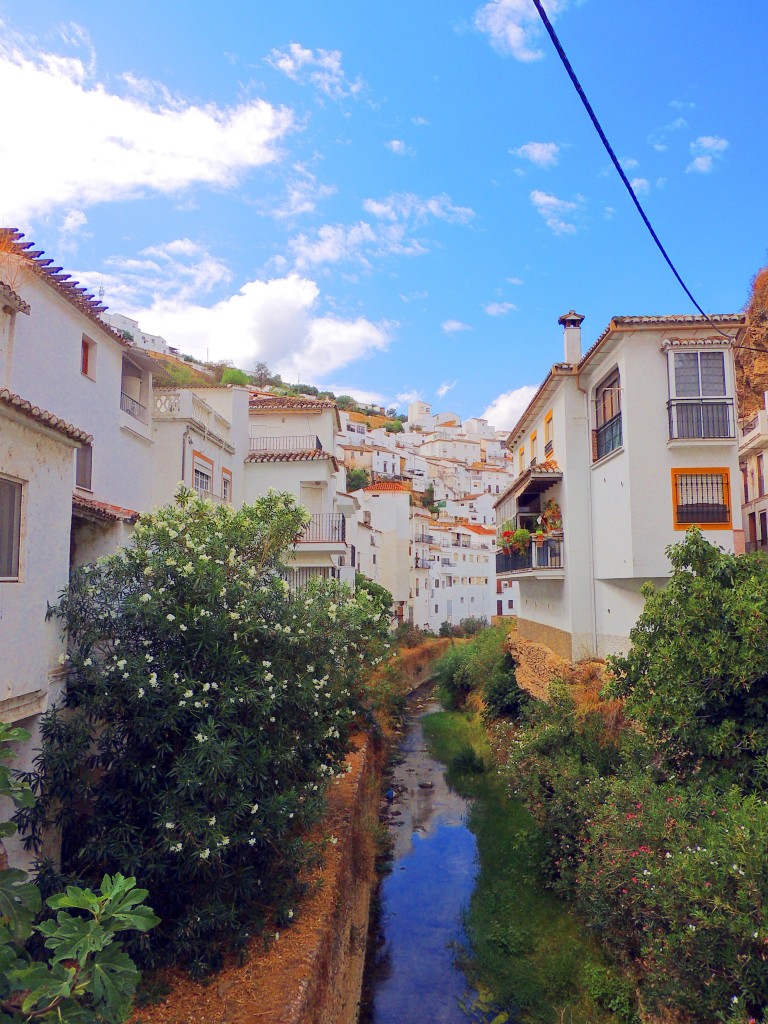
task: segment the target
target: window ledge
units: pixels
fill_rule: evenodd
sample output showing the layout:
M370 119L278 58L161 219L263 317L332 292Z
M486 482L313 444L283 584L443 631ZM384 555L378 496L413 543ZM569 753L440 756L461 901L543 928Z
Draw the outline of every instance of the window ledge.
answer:
M625 446L622 444L597 460L591 464L591 468L594 469L602 466L613 458L617 457L624 452Z
M692 445L696 447L710 447L737 446L737 441L735 437L710 438L702 438L695 437L691 438L673 438L666 440L667 448L670 449L685 447Z

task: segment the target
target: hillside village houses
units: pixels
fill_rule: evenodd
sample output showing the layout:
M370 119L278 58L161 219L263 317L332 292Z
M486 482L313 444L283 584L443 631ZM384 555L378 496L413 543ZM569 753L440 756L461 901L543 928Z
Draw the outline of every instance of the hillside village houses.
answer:
M695 524L709 541L737 554L745 549L742 520L733 346L743 331L745 316L616 316L584 355L581 351L581 316L572 311L559 318L564 330L564 361L553 366L508 438L517 477L495 506L499 528L547 529L546 537L531 538L523 550L502 550L496 555L499 580L519 583L518 627L523 636L543 642L570 660L626 649L630 630L642 609L641 584L648 579L662 586L671 569L664 550Z

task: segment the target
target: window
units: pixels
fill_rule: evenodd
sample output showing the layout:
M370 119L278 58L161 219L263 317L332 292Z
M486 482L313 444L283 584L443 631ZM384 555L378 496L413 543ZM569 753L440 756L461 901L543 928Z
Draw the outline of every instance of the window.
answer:
M545 417L544 424L544 439L545 445L544 449L545 459L551 459L554 450L553 431L553 413L551 409Z
M535 430L530 436L529 443L530 441L530 465L535 465L537 461L537 453L538 449L537 444L537 434Z
M92 446L89 444L83 444L76 451L76 486L81 489L92 490Z
M735 436L732 411L733 407L732 399L726 397L725 353L721 351L675 351L672 355L670 379L669 426L671 439L726 438Z
M213 461L198 451L193 451L193 488L200 498L209 498L212 492L213 468Z
M222 500L226 503L231 503L232 499L232 475L230 470L222 469L221 494Z
M622 446L621 389L619 370L615 369L595 389L595 417L596 429L594 433L593 461L598 460Z
M686 470L672 470L674 529L686 529L693 525L698 525L705 529L731 529L731 521L729 473L727 468L707 468L694 471Z
M81 373L91 379L95 379L96 359L96 344L91 340L83 335L81 343Z
M0 477L0 579L7 581L19 580L19 559L21 532L21 513L22 483Z

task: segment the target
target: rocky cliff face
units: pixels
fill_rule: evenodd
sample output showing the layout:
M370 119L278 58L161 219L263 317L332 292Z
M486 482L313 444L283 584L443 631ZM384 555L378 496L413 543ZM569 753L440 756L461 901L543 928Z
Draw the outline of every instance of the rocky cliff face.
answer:
M746 309L747 327L741 346L735 350L737 386L740 417L749 417L764 406L764 394L768 389L768 266L758 272L753 280L750 298Z

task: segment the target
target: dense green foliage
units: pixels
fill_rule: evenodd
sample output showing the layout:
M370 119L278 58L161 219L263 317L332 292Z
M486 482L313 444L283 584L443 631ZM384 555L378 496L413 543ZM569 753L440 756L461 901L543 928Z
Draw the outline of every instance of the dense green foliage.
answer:
M580 923L569 914L568 908L542 885L539 873L539 850L530 816L518 801L509 801L503 781L495 771L479 771L493 760L486 734L479 717L449 712L426 716L423 728L433 754L450 766L446 776L451 786L472 800L469 826L477 837L479 869L465 924L470 941L468 973L487 1001L503 1014L494 1020L517 1020L519 1011L530 1024L549 1024L560 1019L578 1024L598 1024L610 1020L624 1024L637 1024L631 1010L611 1016L600 1008L610 1009L603 998L609 983L616 992L615 974L603 958L596 943L582 936ZM492 1019L493 1010L481 1019ZM602 979L602 988L594 979Z
M177 503L141 517L128 548L75 572L57 612L67 629L70 650L66 708L54 708L42 721L44 744L33 781L40 800L22 815L35 843L49 824L62 828L62 871L86 882L117 871L140 874L162 919L149 947L138 950L143 963L188 962L197 974L219 965L223 948L242 948L250 934L293 917L301 870L313 853L304 832L322 813L326 785L343 770L350 732L366 709L362 667L378 661L388 631L383 603L362 589L356 597L336 581L319 581L294 594L280 576L280 558L304 526L307 514L290 496L273 493L239 510L198 500L190 491L181 491Z
M354 468L347 471L347 481L346 485L349 492L353 492L362 489L370 484L370 477L366 469Z
M768 665L768 564L762 556L732 556L709 545L695 530L669 552L674 569L668 586L659 592L648 589L645 610L632 632L629 654L611 661L614 677L604 696L614 701L579 707L566 687L552 687L549 702L532 704L511 746L506 775L515 796L521 797L537 822L542 864L549 885L574 903L621 963L638 974L642 1001L651 1011L664 1007L700 1024L764 1020L768 1011L768 788L766 781L768 710L765 700ZM623 697L623 711L642 727L621 726L614 698Z
M527 694L517 685L514 663L506 649L507 627L499 626L481 631L470 642L454 645L436 662L434 672L437 681L441 702L446 709L455 710L462 707L470 693L475 690L480 694L486 706L489 717L515 717L528 701Z
M148 893L135 887L135 878L104 875L99 892L72 886L46 900L47 909L57 914L44 917L38 925L34 923L42 908L41 892L22 869L0 869L0 1024L23 1024L32 1020L47 1024L100 1024L118 1024L127 1017L139 975L134 963L115 939L116 933L135 929L143 934L159 923L152 910L142 904ZM26 731L0 723L0 795L19 808L31 808L34 798L28 785L13 778L8 762L12 759L11 744L30 740ZM0 821L0 834L4 839L16 833L16 824Z

